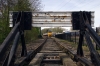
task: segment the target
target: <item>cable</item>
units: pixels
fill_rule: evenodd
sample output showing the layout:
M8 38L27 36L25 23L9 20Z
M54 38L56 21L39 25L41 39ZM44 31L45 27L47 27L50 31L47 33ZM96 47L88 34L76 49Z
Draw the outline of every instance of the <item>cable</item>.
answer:
M71 1L72 0L70 0L63 5L63 6L58 9L59 10L65 6L65 5Z
M90 2L90 1L86 4L85 4L82 6L81 7L89 5L89 3L92 7L93 4L91 5L92 4L90 3L95 1L93 0Z
M73 8L70 7L70 9L76 8L72 6ZM64 6L68 3L69 2L67 2ZM82 3L84 1L79 2ZM70 2L72 0L68 1Z
M97 4L97 5L91 8L89 8L89 10L94 8L95 10L99 5L100 7L100 4ZM96 8L96 6L97 6L97 7Z
M72 8L69 9L75 9L74 5ZM84 1L79 2L82 3ZM75 5L78 6L80 5Z
M85 0L84 4L79 8L84 8L82 7L88 4L89 6L89 2L91 5L91 2L95 1L93 0L90 2L91 1L87 2ZM75 7L71 7L73 8L69 8L71 9L75 9ZM82 0L81 4L83 2ZM77 6L79 6L78 4Z
M58 8L58 6L60 6L63 2L64 4L64 1L62 2L57 6L53 9Z

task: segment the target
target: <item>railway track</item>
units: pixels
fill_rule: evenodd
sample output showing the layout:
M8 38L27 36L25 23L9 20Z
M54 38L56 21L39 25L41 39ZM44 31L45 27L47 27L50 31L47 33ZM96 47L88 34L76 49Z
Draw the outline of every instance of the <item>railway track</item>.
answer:
M27 56L22 57L19 55L21 51L21 47L19 45L18 51L16 53L16 59L13 66L78 66L76 65L81 66L85 66L83 65L87 66L93 66L93 64L89 61L85 59L89 59L88 58L80 57L77 55L76 56L76 52L77 52L75 47L72 47L70 43L69 42L65 43L64 40L62 40L55 38L48 38L47 40L46 36L44 39L39 39L41 40L36 41L36 43L29 44L25 45L27 46ZM74 60L75 62L72 61ZM82 65L80 65L81 63Z
M40 53L43 53L44 55L41 65L42 66L52 66L50 65L58 66L59 64L59 66L63 63L61 63L59 53L60 53L64 52L62 51L61 50L57 44L55 43L53 39L48 39L47 41L41 50Z
M54 39L50 39L52 38L48 39L41 49L36 55L30 63L29 66L70 66L68 65L72 66L76 66L76 65L68 56L61 48L60 45L55 42ZM71 65L71 63L72 63L72 64Z

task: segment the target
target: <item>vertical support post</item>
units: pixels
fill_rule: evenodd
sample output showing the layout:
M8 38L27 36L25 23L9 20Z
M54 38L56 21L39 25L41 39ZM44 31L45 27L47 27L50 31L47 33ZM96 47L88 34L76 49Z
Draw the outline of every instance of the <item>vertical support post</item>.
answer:
M83 44L82 42L83 46L85 46L84 41L84 36L83 38Z
M66 33L64 33L64 40L66 40Z
M21 39L22 47L22 51L21 56L26 56L27 55L27 51L25 43L24 34L24 12L21 12L21 18L20 25L20 29Z
M75 33L75 45L76 43L76 31Z
M97 45L96 43L96 50L99 50L100 49ZM96 33L98 33L98 28L96 26Z
M70 42L70 32L68 36L69 40Z
M67 33L67 39L69 42L69 33Z
M84 34L85 32L84 21L82 17L83 16L83 12L80 12L80 33L78 46L77 51L77 55L82 57L83 55L83 51L82 46Z
M69 32L68 34L68 42L69 40Z
M39 28L40 32L40 36L41 34L41 27Z
M69 40L69 32L68 34L68 42Z
M24 30L21 34L21 39L22 47L22 51L21 56L26 56L27 55L27 51L25 43L24 34Z
M39 29L39 33L38 38L42 38L41 31L41 26Z
M83 35L80 30L80 34L79 41L77 51L77 55L82 56L83 56L83 51L82 47L83 39Z
M66 38L68 41L68 33L66 33Z
M70 34L70 41L72 41L71 36L71 31Z

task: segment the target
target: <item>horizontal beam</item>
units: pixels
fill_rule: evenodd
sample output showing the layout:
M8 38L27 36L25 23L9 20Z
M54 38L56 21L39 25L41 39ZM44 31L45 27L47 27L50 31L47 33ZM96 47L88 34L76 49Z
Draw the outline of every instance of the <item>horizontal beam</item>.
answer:
M50 11L48 12L32 12L32 26L35 27L56 27L60 26L65 27L71 27L72 25L72 12L71 11L61 12L54 12ZM13 25L13 20L12 15L13 17L13 12L10 12L9 15L9 27L12 27ZM94 24L94 12L92 12L91 15L92 16L91 18L92 28ZM74 10L74 12L75 12L75 11ZM28 17L27 16L27 18L28 18Z
M41 24L43 23L39 24L41 23L36 24L38 23L33 23L32 26L35 27L72 27L72 24L68 23L56 23L58 24L54 23L47 23ZM9 27L12 27L14 25L10 24L9 23ZM94 24L91 24L92 27L94 27Z

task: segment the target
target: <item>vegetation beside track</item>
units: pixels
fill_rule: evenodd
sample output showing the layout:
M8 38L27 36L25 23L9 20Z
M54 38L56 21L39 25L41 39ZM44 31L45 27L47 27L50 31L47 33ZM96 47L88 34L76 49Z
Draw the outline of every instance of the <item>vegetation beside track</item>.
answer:
M2 44L2 43L7 36L11 30L13 28L9 28L9 11L36 11L34 12L42 10L41 9L41 1L39 0L24 0L26 1L22 0L7 0L9 1L4 0L0 0L0 5L1 3L0 7L2 7L2 9L0 11L0 44ZM39 34L39 28L34 28L36 27L32 28L33 29L29 31L25 31L25 36L26 42L29 42L35 40Z
M66 40L59 39L55 38L56 41L60 43L65 47L66 47L71 50L72 50L72 52L76 54L77 50L77 46L79 45L72 42L70 42ZM87 46L82 46L84 54L84 57L88 58L89 60L90 58L90 54L89 50Z

